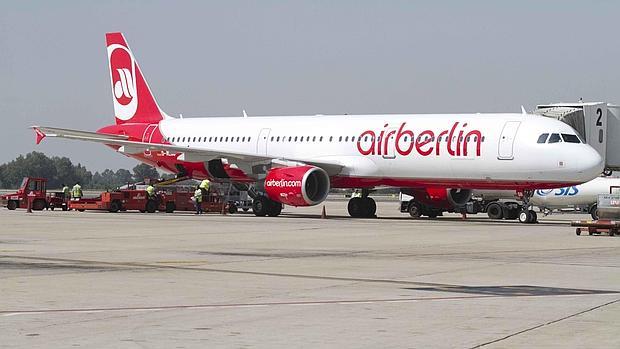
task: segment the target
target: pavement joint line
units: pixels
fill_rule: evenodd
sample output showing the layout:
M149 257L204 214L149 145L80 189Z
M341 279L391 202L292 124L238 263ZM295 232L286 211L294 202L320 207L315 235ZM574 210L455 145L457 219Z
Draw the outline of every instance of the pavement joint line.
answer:
M310 275L302 274L278 273L254 271L234 270L226 269L206 268L182 266L178 266L162 264L115 262L107 262L87 260L71 259L43 257L15 256L5 256L0 256L2 258L33 259L60 262L66 262L107 265L111 266L138 267L156 269L168 269L194 271L239 274L278 277L300 278L305 279L330 280L335 281L358 282L385 283L428 286L453 287L460 287L460 285L455 285L436 283L409 281L403 280L381 279L355 278L331 276Z
M620 301L620 299L615 299L615 300L604 303L579 312L574 313L554 320L550 321L534 326L528 328L505 336L494 340L479 344L468 349L474 349L483 347L488 345L497 343L510 338L550 325L584 314L616 303Z
M332 305L352 305L386 303L412 303L428 301L457 301L462 300L516 298L515 296L497 295L476 295L474 296L455 296L433 297L419 297L387 299L334 300L276 302L254 303L239 303L180 305L159 306L149 307L120 307L98 308L53 309L21 310L0 310L0 316L7 317L22 315L34 315L64 313L94 313L126 311L143 312L175 310L231 309L238 308L254 308L274 306L309 306ZM614 300L578 313L515 333L514 335L547 325L603 307L620 301L620 299ZM516 297L521 298L530 298L549 297L548 295L524 295ZM556 295L556 297L584 296L586 295ZM484 345L490 344L493 342L488 342L472 348L478 348Z

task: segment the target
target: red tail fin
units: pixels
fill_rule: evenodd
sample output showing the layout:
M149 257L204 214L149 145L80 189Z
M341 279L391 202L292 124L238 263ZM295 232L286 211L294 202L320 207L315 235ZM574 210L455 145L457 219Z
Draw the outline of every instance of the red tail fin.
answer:
M157 123L167 116L158 106L138 65L122 33L106 33L106 40L112 89L115 116L117 124L130 123Z

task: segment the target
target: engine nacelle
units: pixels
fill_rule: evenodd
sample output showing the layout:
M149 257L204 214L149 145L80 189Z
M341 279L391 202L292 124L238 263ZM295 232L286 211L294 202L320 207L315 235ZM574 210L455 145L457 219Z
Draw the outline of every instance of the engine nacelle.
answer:
M464 205L472 198L472 189L461 189L438 187L431 187L423 189L413 189L403 190L404 193L412 196L419 202L434 208L450 209Z
M274 201L293 206L310 206L318 204L324 201L327 197L330 187L330 180L328 175L323 169L312 166L297 166L295 167L285 167L272 169L267 173L264 186L267 196Z

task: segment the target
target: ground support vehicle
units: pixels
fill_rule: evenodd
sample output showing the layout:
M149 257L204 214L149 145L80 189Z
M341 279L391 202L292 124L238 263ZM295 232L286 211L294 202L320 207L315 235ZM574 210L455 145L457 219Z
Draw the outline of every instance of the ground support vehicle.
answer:
M10 210L14 210L18 208L28 208L28 201L31 200L31 209L37 211L45 209L51 209L60 208L63 210L67 210L67 203L63 192L47 193L47 179L43 178L28 177L24 177L19 189L14 193L0 195L0 205L6 207Z
M119 191L104 192L99 196L95 198L82 198L69 201L69 208L80 211L89 210L105 210L110 212L114 212L132 210L137 210L141 212L147 212L151 213L156 212L159 207L159 198L149 199L145 190L117 190Z
M138 189L122 189L120 190L103 192L98 197L92 198L82 198L78 200L71 200L69 203L69 209L80 211L91 210L99 210L112 212L127 211L136 211L152 213L157 211L169 213L176 211L195 211L195 204L193 198L193 192L181 190L174 191L170 190L157 193L154 198L149 198L146 190ZM202 204L203 212L221 212L224 210L230 214L231 207L228 203L224 203L223 197L214 191L211 191Z
M504 219L511 220L518 219L519 215L523 210L523 205L515 201L507 200L500 200L496 198L489 200L482 196L474 196L467 202L464 205L447 208L438 208L427 205L421 202L416 201L414 197L403 193L399 193L400 208L400 212L405 213L409 213L412 217L416 218L420 216L426 216L433 218L440 216L445 212L451 212L471 214L487 213L490 219Z
M177 190L179 191L167 192L161 194L165 209L165 212L182 211L195 211L196 208L194 198L194 193L190 191ZM225 202L224 197L218 192L214 190L210 190L202 202L202 210L206 213L210 212L221 213L225 212L230 214L237 212L236 206L227 201Z
M571 226L576 227L576 234L580 236L582 232L588 232L589 235L607 233L611 236L617 235L620 231L620 194L603 194L598 195L597 204L597 211L599 219L595 220L581 221L575 221L571 222ZM612 187L609 191L613 191Z
M576 235L580 235L586 232L590 235L599 235L603 233L608 233L610 237L616 235L620 232L620 221L610 220L600 220L576 221L571 222L571 226L576 227Z

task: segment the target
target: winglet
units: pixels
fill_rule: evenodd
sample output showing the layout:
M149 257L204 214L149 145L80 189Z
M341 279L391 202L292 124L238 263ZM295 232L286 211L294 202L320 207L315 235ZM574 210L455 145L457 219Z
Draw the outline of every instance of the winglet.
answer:
M525 114L523 115L527 114L527 113L523 105L521 105L521 110L522 114Z
M39 126L32 126L32 127L35 132L36 139L35 137L36 142L37 146L46 136L46 134L41 131L38 127Z

